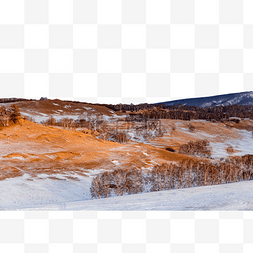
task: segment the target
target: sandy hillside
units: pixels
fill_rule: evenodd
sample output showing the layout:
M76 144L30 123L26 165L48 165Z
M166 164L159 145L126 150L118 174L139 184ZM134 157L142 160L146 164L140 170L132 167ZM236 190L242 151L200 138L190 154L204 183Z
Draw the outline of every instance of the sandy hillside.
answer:
M92 176L107 170L139 168L146 171L152 169L154 165L192 159L204 159L168 151L165 149L169 147L177 151L179 145L192 141L208 139L212 148L212 160L227 157L226 147L231 144L235 151L232 155L238 155L253 154L252 135L253 124L251 120L245 119L238 123L215 123L199 120L193 121L169 120L161 120L163 128L165 132L163 137L157 137L151 140L144 140L142 136L138 139L134 138L135 129L130 129L127 133L131 135L131 140L125 144L121 144L111 141L104 141L93 136L77 130L68 130L58 127L49 127L22 118L20 124L0 128L0 210L9 210L33 207L54 204L60 209L64 209L68 202L86 201L91 199L89 190ZM23 116L33 116L39 123L52 115L57 119L68 117L77 119L82 112L86 112L91 115L98 114L102 115L109 125L115 127L115 120L124 118L124 114L117 114L105 107L101 106L79 103L64 102L59 100L49 100L45 101L33 101L16 103L20 107ZM126 128L126 123L120 120L119 125L120 129ZM194 131L190 131L189 123L195 127Z
M177 120L162 120L162 125L166 131L163 137L155 138L145 143L131 141L126 144L121 144L110 141L104 141L93 136L76 130L67 130L57 127L48 127L25 120L22 120L21 124L11 126L0 130L0 167L1 171L0 175L0 179L4 179L21 176L27 174L34 178L44 174L53 179L60 179L65 178L78 180L78 175L85 176L89 176L91 170L111 170L121 168L135 168L150 169L156 164L161 164L165 162L176 162L187 159L201 159L167 151L165 147L171 147L177 150L180 144L203 139L208 139L211 144L213 158L219 158L228 156L225 150L228 144L233 145L235 151L233 155L241 155L253 153L252 140L252 135L250 131L244 130L252 124L248 120L244 120L234 127L229 128L223 123L213 123L202 121L190 121L195 128L194 132L190 132L188 126L189 122ZM175 125L175 131L170 130Z
M238 155L253 154L253 148L252 144L253 138L253 121L248 119L241 119L240 123L228 122L210 122L202 120L195 120L189 121L165 119L161 119L161 127L164 131L164 135L161 137L157 137L150 140L146 141L142 138L137 139L132 137L132 139L140 142L144 142L154 147L163 149L167 148L171 148L177 151L180 145L188 143L190 141L196 141L205 139L209 141L212 151L212 156L214 159L218 158L223 158L228 156L226 149L229 145L233 146L234 150L233 155ZM135 126L140 127L145 123L136 123ZM193 125L194 130L190 132L189 125ZM134 133L135 135L135 130L129 130L133 137ZM125 123L121 122L120 127L124 128Z
M35 121L39 123L49 118L51 115L57 120L64 118L70 118L77 119L81 114L86 113L89 115L97 115L95 114L103 115L106 117L117 117L121 115L114 112L108 108L103 106L97 105L81 102L78 103L70 101L64 101L57 99L53 100L49 99L47 100L29 101L25 101L9 103L0 103L0 106L4 105L8 108L13 104L17 104L21 111L22 116L32 117Z
M151 142L153 144L164 145L164 146L168 145L173 146L176 150L179 145L186 143L190 141L195 141L203 139L207 139L209 141L213 143L221 142L225 142L227 140L236 139L240 138L240 132L237 130L235 122L231 125L236 127L227 128L227 124L221 123L215 123L199 120L189 121L163 119L162 121L162 125L166 132L162 138L157 138ZM195 130L191 132L189 129L189 125L190 123L194 128L195 126ZM172 127L176 127L174 131L171 131ZM239 123L238 126L245 124L243 123Z
M22 176L25 173L35 178L42 174L47 174L49 177L62 179L62 176L73 180L78 179L78 175L89 175L90 170L108 170L120 168L150 168L159 163L174 161L178 161L189 157L174 153L142 143L135 143L121 144L98 139L88 134L73 130L67 130L55 127L47 127L23 119L20 125L13 125L7 128L0 129L0 168L1 170L0 179Z

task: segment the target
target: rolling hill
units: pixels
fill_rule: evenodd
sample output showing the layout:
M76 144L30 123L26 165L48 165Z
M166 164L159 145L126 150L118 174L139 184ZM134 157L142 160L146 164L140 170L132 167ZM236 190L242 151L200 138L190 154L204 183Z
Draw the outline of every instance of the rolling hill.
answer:
M166 191L156 193L148 192L132 196L126 196L102 200L91 200L90 189L92 178L100 173L109 172L120 169L137 169L147 172L156 166L165 163L175 164L182 161L190 160L197 162L205 158L177 153L179 146L188 142L207 139L210 143L212 152L211 162L217 162L229 156L240 156L253 153L252 140L253 121L248 118L243 118L238 122L212 122L198 119L190 121L195 131L189 129L189 121L177 119L161 119L161 124L164 134L150 139L144 139L145 132L140 129L142 123L137 121L128 130L125 118L130 112L114 111L102 105L56 100L20 101L0 104L8 108L14 103L19 106L23 118L19 123L0 128L0 210L42 209L79 210L198 210L247 210L252 208L252 203L246 200L251 197L249 193L244 199L239 195L246 193L242 188L234 202L231 196L241 187L252 188L252 182L243 182L225 185ZM93 116L98 115L105 121L109 128L115 129L118 125L120 130L125 129L130 137L127 143L119 143L110 139L104 140L84 131L82 127L70 128L53 125L40 124L52 115L57 121L66 118L77 119L82 113ZM209 103L224 104L229 103L233 104L248 103L253 99L253 92L245 92L205 98L189 99L194 105L205 106ZM204 204L205 198L211 191L213 194L212 199ZM230 144L233 148L233 154L228 154L226 149ZM225 194L226 204L222 199ZM185 197L190 200L185 203ZM154 201L159 197L159 201Z
M189 106L208 107L232 105L253 105L253 91L246 91L248 92L234 93L226 94L207 97L191 98L187 99L183 99L171 101L156 103L157 104L163 104L167 106L171 105L178 105L180 104Z

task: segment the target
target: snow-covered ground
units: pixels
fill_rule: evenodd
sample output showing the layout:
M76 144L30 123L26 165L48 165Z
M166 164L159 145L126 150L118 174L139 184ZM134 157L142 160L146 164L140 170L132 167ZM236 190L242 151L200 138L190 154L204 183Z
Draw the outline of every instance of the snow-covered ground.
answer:
M32 114L22 112L23 117L24 116L27 116L32 117L35 121L36 123L40 123L49 119L51 117L46 114L41 113L40 115L30 115ZM64 115L58 114L53 114L54 119L58 121L59 120L64 119L62 118L67 118L75 120L77 120L80 115L76 115L70 114L69 115L65 114ZM60 111L59 109L58 111Z
M42 173L35 178L30 178L26 173L22 176L3 180L0 181L0 210L86 210L253 210L253 181L243 182L223 185L202 187L147 193L143 193L135 195L127 195L120 197L112 197L107 199L91 200L89 189L92 177L93 176L104 171L104 170L93 169L84 174L88 177L82 176L71 175L71 180L66 176L58 174L47 175ZM238 155L253 154L253 137L250 131L235 129L235 131L240 138L229 138L211 142L213 158L219 158L228 156L226 149L228 145L232 145L235 150L234 155ZM205 131L197 130L191 133L188 128L183 127L183 122L176 123L177 131L195 138L196 139L210 139L215 136L209 134ZM128 133L132 141L147 143L154 146L159 145L152 142L147 142L141 134L138 136L134 130L130 130ZM67 118L77 119L80 115L76 114L69 115L57 113L53 115L56 120ZM115 114L111 116L103 115L104 120L112 123L119 118L124 117ZM41 113L34 117L37 123L49 118L47 114ZM110 161L114 165L120 168L121 162L116 158ZM172 141L175 137L169 132L164 136L168 141ZM151 169L157 162L152 160L145 169ZM146 157L153 156L148 152L140 152ZM25 160L20 156L13 156L12 159ZM28 112L22 114L30 116ZM139 146L134 147L139 148Z
M33 118L36 123L40 123L49 119L50 117L51 116L43 113L42 113L35 115L30 113L24 112L22 112L22 116L27 116ZM62 110L57 110L57 112L51 115L53 116L56 121L61 120L65 118L67 118L71 119L76 120L79 118L80 114L62 114ZM115 114L111 115L113 116L103 115L103 119L106 121L110 122L120 118L124 118L126 116L124 115L120 116ZM91 111L95 111L91 108L84 107L88 110L91 109Z
M64 206L66 202L85 200L90 198L89 188L91 179L88 177L79 177L79 181L64 179L59 175L52 175L52 177L59 178L59 180L55 179L50 179L48 175L42 175L36 178L31 180L27 174L26 174L21 177L12 178L0 181L0 210L17 210L15 209L34 207L42 205L55 204L58 206Z
M253 138L252 133L246 130L237 130L238 134L239 134L240 138L236 139L231 139L225 140L222 142L210 143L210 144L212 148L212 157L215 159L228 157L228 153L226 152L226 148L230 145L234 148L235 152L232 154L238 156L242 156L248 154L253 154L253 147L252 142L253 144Z
M129 195L104 199L89 200L83 201L69 201L45 205L31 206L28 208L19 206L18 210L101 210L111 210L134 211L169 210L180 211L195 210L193 211L202 210L253 210L253 181L246 181L244 182L234 183L222 185L197 187L156 192L144 193L133 195ZM61 188L57 190L58 192Z
M113 161L112 162L112 163L118 166L119 165L121 164L117 161L115 160Z
M170 190L166 191L142 193L134 195L127 195L116 197L116 196L105 199L91 199L89 190L91 183L92 176L105 171L97 169L87 171L87 177L78 175L71 175L72 179L68 179L67 175L61 174L55 174L51 175L41 174L35 178L31 178L27 173L20 177L6 179L0 181L0 210L129 210L143 211L148 210L172 210L176 211L193 210L253 210L253 181L248 181L219 185ZM73 180L74 176L78 180Z

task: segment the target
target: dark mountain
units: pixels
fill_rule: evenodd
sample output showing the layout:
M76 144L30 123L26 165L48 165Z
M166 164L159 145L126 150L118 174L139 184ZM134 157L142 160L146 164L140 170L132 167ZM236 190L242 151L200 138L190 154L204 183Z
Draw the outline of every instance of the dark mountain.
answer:
M157 103L156 104L173 105L178 105L180 104L189 106L208 107L212 107L222 105L220 106L233 105L253 105L253 91L246 91L248 92L234 93L205 97L193 98L170 101L165 102Z

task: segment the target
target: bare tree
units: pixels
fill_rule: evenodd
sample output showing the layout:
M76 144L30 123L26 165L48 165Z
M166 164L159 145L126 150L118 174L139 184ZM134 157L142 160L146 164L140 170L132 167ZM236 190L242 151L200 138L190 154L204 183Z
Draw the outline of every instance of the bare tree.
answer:
M5 106L1 106L0 109L0 124L5 127L9 126L10 113Z
M90 189L91 197L94 198L100 198L100 194L102 186L102 184L100 176L95 176L97 177L93 177L93 178Z
M104 141L105 144L105 140L109 138L110 136L110 130L108 125L107 122L104 121L100 126L100 134L102 137Z
M200 156L208 158L212 157L211 156L211 151L210 142L206 140L199 140L199 141L192 142L194 141L189 141L188 143L180 145L179 147L179 151L178 152L182 154L186 154L191 155Z
M21 114L20 109L16 104L13 104L11 107L10 112L11 110L10 118L15 124L19 122L21 118Z

